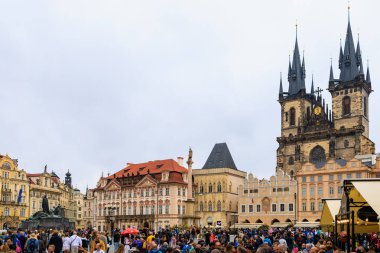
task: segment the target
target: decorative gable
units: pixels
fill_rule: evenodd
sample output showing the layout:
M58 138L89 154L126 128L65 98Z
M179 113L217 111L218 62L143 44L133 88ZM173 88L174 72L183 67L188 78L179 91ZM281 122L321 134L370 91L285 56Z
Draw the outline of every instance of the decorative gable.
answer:
M143 187L141 188L148 187L153 187L157 185L157 184L156 180L149 175L147 175L135 185L137 186L135 187Z

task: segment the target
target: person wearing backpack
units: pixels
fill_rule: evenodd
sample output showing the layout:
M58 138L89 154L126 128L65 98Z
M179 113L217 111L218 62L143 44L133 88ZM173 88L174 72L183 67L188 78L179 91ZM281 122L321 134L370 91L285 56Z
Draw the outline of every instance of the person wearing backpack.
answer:
M27 253L38 253L39 245L39 243L37 239L36 240L36 236L33 232L30 236L30 238L26 241L25 245L25 249Z

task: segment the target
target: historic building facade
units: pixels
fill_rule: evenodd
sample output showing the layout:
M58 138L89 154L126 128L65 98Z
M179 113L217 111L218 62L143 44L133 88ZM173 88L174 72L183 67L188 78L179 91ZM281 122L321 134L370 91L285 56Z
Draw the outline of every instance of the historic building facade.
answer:
M18 160L10 158L8 155L0 155L0 180L1 184L0 213L0 229L18 228L21 222L22 221L29 217L29 186L26 171L18 168Z
M348 161L341 159L334 160L332 159L328 160L326 164L317 165L310 163L305 163L297 173L298 190L297 207L297 220L300 222L318 222L321 216L322 206L322 199L335 198L341 199L342 195L342 185L344 179L373 178L380 176L379 169L376 167L380 160L373 155L373 162L362 162L361 160L354 158Z
M194 169L193 172L196 187L195 200L196 208L195 210L196 216L200 218L199 225L202 226L215 226L228 227L237 222L238 220L238 192L239 186L243 185L244 180L246 177L246 173L237 169L226 143L219 143L215 145L202 169Z
M306 74L305 61L300 58L297 36L294 50L292 64L289 60L288 75L289 88L287 92L283 91L282 80L280 80L279 101L281 108L281 136L277 138L279 145L277 152L277 169L282 169L291 175L295 175L304 162L309 162L314 164L325 163L328 158L335 159L341 158L349 161L357 155L374 154L376 145L369 139L369 96L372 91L369 69L364 73L363 63L359 41L357 42L356 50L349 20L344 48L340 47L339 60L340 77L335 79L331 65L328 89L332 97L332 111L321 96L321 89L314 89L314 80L312 80L310 92L307 92L305 82Z
M84 196L80 191L79 189L75 188L73 191L73 200L75 219L75 225L77 229L82 229L86 228L86 225L84 221Z
M280 227L285 227L290 224L295 222L296 206L297 181L296 180L279 169L269 180L265 179L261 180L251 174L244 180L244 184L239 188L239 225L250 223L251 225L253 223L259 226L261 224L270 225Z
M94 202L95 202L93 189L88 189L88 187L87 186L86 192L83 198L83 221L85 228L93 228L95 221L96 216L95 215L95 211Z
M157 229L171 226L192 225L187 223L189 216L186 208L189 191L192 187L192 181L187 169L183 165L183 158L179 157L177 161L172 159L151 161L143 163L135 164L128 163L125 168L107 177L101 177L95 189L93 189L95 218L93 226L100 231L108 231L114 228L119 228L123 229L129 226L134 226L138 228L148 227ZM85 201L90 205L89 201Z
M30 211L30 215L42 210L42 198L46 195L49 201L49 208L52 209L60 205L64 210L66 219L67 218L74 223L76 219L75 206L73 200L73 190L71 184L71 174L68 172L66 173L65 182L61 182L57 174L53 170L50 174L47 170L47 166L46 165L43 173L31 173L27 174L30 186L30 197L29 201Z

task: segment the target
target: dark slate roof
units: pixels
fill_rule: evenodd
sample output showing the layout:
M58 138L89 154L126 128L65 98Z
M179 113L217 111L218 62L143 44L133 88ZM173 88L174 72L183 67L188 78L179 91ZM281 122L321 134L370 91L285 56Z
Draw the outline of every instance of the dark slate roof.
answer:
M212 150L204 166L203 165L203 169L220 168L229 168L233 169L238 170L235 164L230 152L226 143L217 143Z
M355 52L355 49L353 37L350 22L349 20L348 23L346 37L343 54L341 49L340 56L340 60L339 64L341 72L340 75L340 80L344 82L354 80L359 73L359 68L360 62L358 62L357 56L357 52Z
M298 94L300 90L305 90L305 64L304 57L301 64L301 62L298 44L298 39L296 35L295 49L294 47L292 66L291 66L289 61L289 65L288 76L289 86L288 93L289 95L293 95Z

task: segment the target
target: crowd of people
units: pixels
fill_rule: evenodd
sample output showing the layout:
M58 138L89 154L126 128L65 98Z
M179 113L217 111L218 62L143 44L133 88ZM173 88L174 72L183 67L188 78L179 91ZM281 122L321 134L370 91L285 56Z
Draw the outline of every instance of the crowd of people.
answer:
M323 232L317 229L297 229L293 228L279 229L273 228L243 229L232 231L222 229L200 228L193 227L189 229L163 229L155 233L148 229L144 229L134 234L125 233L121 230L115 229L110 233L97 231L90 229L67 232L54 230L44 231L26 231L18 230L3 232L0 236L0 252L19 253L104 253L108 253L111 247L115 253L299 253L333 253L348 252L345 239L339 237L334 240L334 235ZM356 253L371 253L380 252L380 238L379 233L357 235Z

